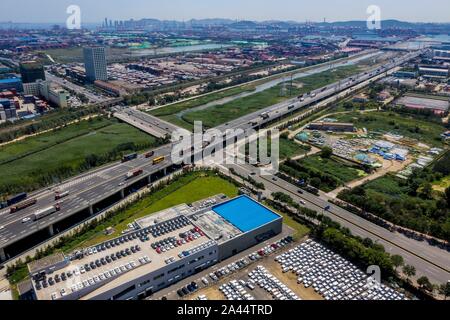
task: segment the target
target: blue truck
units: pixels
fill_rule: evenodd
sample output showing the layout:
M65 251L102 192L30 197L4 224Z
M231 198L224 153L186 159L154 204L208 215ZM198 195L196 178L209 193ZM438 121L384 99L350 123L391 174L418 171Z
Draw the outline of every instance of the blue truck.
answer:
M27 193L23 192L23 193L18 194L14 196L13 196L6 201L8 207L19 202L27 198Z
M124 162L126 162L136 159L138 155L136 154L138 153L134 153L132 154L131 154L123 156L122 160L122 164Z

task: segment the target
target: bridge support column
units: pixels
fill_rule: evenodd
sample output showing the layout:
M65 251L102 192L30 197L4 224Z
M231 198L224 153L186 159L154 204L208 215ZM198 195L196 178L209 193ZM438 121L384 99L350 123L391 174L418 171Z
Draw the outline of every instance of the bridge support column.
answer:
M164 168L163 171L164 176L168 175L167 174L167 168Z
M122 199L125 198L125 191L123 188L120 192L121 197Z
M50 236L54 236L54 230L53 225L50 225L48 228L48 229Z
M4 248L0 248L0 261L4 261L6 260L6 256L5 253Z
M89 213L91 216L94 215L94 210L92 205L90 205L89 208Z
M148 185L149 183L150 185L152 181L151 176L150 174L147 178Z

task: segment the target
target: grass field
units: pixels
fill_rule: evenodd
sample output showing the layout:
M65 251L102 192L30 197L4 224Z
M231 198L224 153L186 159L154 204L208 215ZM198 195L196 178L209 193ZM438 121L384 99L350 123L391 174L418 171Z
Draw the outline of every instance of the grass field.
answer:
M43 54L47 54L51 56L57 63L64 63L83 62L83 49L78 47L71 47L73 48L54 49L50 49L42 52ZM106 52L107 58L109 57L125 55L130 51L124 47L124 49L120 48L107 48ZM44 55L43 58L45 60L47 59Z
M350 167L345 164L338 159L334 158L329 159L323 158L318 155L315 155L302 159L302 164L315 169L319 171L324 172L331 175L335 177L344 183L352 181L361 177L365 175L364 171Z
M394 112L382 112L372 112L364 114L365 113L354 112L346 114L342 114L334 116L338 121L345 122L352 122L359 128L365 128L370 131L385 133L389 132L399 134L409 138L415 139L421 142L434 146L440 146L444 145L440 136L446 129L441 123L430 121L404 114L398 114Z
M446 188L449 188L450 186L450 176L447 176L445 177L439 181L438 181L433 184L433 189L437 191L444 192Z
M299 79L294 81L293 85L286 84L286 94L282 95L280 94L283 88L282 84L273 87L264 91L242 98L240 98L220 106L214 106L204 110L188 112L182 117L184 121L192 125L194 121L202 121L205 127L211 128L248 114L281 102L298 95L306 93L310 91L332 83L338 80L355 73L360 69L356 66L347 66L323 72Z
M293 177L299 179L305 179L313 186L320 189L325 192L329 192L346 183L357 179L365 175L364 171L350 166L339 159L333 157L331 158L323 158L319 155L313 155L294 162L288 162L280 166L280 170Z
M283 159L291 158L302 155L308 152L309 152L309 150L308 146L301 145L297 143L293 140L286 139L284 138L280 138L280 160L285 160Z
M158 141L154 138L143 133L133 127L103 118L98 118L90 121L83 121L52 132L29 138L0 148L0 171L2 175L0 182L0 193L12 193L23 190L31 190L52 182L51 180L61 176L75 174L83 171L82 166L88 156L95 155L100 157L116 150L127 152L131 143L136 147L146 148L158 145ZM118 159L121 154L117 154Z

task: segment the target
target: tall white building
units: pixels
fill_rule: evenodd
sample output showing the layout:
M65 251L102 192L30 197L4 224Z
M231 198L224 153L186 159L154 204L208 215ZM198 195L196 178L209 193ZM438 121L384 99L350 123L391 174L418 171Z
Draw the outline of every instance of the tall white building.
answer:
M87 47L83 49L85 66L86 72L86 76L88 81L93 82L97 80L108 81L107 72L107 67L105 49L104 47Z

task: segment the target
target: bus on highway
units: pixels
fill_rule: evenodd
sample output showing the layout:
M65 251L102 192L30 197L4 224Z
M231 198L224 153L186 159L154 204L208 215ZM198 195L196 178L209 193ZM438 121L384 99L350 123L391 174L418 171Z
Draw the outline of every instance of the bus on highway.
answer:
M158 157L154 159L153 160L153 165L155 165L164 161L165 159L165 157L163 156L159 156L161 157Z

